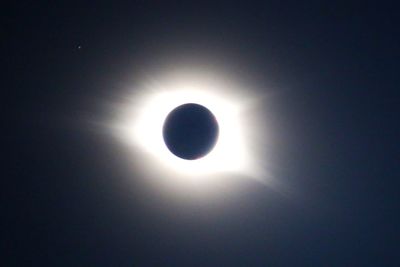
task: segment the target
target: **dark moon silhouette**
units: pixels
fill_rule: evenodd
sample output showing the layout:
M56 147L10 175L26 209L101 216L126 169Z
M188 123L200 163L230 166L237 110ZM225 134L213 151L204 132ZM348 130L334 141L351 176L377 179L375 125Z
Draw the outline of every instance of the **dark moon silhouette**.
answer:
M217 121L212 113L206 108L198 104L188 103L177 107L169 113L164 123L163 130L163 136L165 144L172 153L178 157L188 160L194 160L203 157L211 151L217 142L219 130Z

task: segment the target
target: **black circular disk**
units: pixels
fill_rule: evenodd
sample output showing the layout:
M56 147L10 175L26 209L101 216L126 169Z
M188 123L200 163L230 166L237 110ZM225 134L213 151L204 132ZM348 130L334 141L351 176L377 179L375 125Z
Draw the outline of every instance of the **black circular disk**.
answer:
M209 153L215 145L218 137L219 127L214 115L206 108L198 104L188 103L177 107L169 113L164 123L163 130L163 136L165 144L172 153L178 157L189 160L199 159Z

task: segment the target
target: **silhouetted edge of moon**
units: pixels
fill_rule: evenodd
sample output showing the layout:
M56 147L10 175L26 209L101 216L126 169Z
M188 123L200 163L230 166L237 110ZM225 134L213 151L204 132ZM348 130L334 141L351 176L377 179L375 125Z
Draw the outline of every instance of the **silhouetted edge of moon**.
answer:
M164 141L170 152L180 158L188 160L195 160L206 156L214 147L216 145L219 133L219 128L218 123L214 115L205 107L201 105L193 103L187 103L177 107L170 112L164 122L163 129L163 135Z

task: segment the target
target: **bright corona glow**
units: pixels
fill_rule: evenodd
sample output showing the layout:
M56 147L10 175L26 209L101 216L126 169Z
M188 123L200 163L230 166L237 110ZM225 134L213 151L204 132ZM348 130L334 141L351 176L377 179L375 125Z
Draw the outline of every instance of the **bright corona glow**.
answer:
M136 151L148 157L149 161L145 160L142 167L149 172L156 169L161 176L174 177L174 180L200 183L214 181L223 176L235 174L243 176L259 176L254 165L254 157L250 148L249 133L254 127L254 122L245 116L248 105L252 103L252 99L246 99L244 92L236 91L220 82L214 80L200 79L196 80L193 76L184 78L184 75L180 75L180 79L176 78L150 85L146 84L143 89L119 105L118 117L113 124L113 132L121 139L127 143L136 147ZM213 149L205 156L196 160L186 160L178 157L171 153L165 144L163 138L163 124L168 114L175 108L186 103L196 103L205 107L213 113L219 125L219 134L217 142Z
M213 173L227 171L236 171L245 168L247 159L243 137L238 116L239 111L237 106L220 97L214 96L198 90L181 90L172 92L165 92L157 95L145 105L143 114L132 128L136 139L144 148L148 152L159 158L165 166L168 166L177 171L182 172L187 175L206 175ZM164 143L162 136L162 127L167 115L175 108L186 103L196 103L207 107L215 116L218 122L220 128L220 132L218 140L214 148L205 156L196 160L185 160L175 156L170 152Z

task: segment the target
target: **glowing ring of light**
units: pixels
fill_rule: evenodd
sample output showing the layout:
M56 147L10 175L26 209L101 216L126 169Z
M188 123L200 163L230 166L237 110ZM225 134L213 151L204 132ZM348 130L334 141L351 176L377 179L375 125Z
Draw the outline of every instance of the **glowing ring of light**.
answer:
M235 174L254 177L260 174L254 164L255 158L250 148L249 131L255 131L256 126L244 111L249 103L244 97L243 91L233 90L220 84L212 82L200 82L192 79L174 80L168 83L148 85L142 90L135 94L124 103L118 106L118 115L113 124L113 133L128 144L136 146L136 151L148 156L150 160L143 163L142 170L150 172L156 170L164 176L172 177L186 181L211 181L228 174ZM197 160L188 161L175 156L168 149L164 142L162 134L163 124L170 111L184 103L197 103L207 108L213 113L218 122L219 128L218 142L209 154Z

